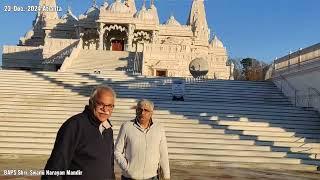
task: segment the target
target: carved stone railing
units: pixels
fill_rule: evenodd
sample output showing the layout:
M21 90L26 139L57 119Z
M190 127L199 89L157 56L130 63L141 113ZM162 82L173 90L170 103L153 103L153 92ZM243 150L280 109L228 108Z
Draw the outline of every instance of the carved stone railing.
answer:
M70 56L74 48L76 48L79 42L79 40L72 43L72 44L61 50L55 54L48 58L44 59L43 64L60 64L64 62L62 61L64 61L66 57Z
M43 59L48 59L53 56L57 54L62 51L63 51L68 47L69 47L74 44L79 40L77 39L70 39L52 38L46 38L43 50Z
M81 37L77 44L75 48L73 48L73 50L70 55L71 56L66 57L61 67L58 71L61 72L65 72L71 65L74 59L77 58L81 50L83 45L83 41Z
M192 77L186 77L185 80L185 84L190 84L202 82L204 82L208 79L205 77L200 77L196 78Z
M38 47L24 46L3 46L2 59L2 65L4 68L11 67L24 67L37 66L41 64L42 60L42 56L43 48L42 46Z
M43 49L43 47L39 47L23 46L12 46L4 45L3 48L3 54L8 54L20 52L24 52L36 50Z
M296 51L274 61L274 71L276 74L281 73L285 73L293 70L298 69L308 64L320 63L320 43L309 47Z

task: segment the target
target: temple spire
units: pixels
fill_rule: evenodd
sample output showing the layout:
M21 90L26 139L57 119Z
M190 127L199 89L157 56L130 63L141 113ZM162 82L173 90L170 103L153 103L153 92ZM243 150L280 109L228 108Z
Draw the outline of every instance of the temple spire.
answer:
M99 7L97 5L97 1L95 0L93 0L93 5L91 6L95 7Z
M108 0L104 0L104 2L103 6L107 7L109 4Z
M146 8L146 0L143 0L143 6L142 7Z
M158 14L157 9L154 3L154 0L151 0L150 3L150 7L149 11L153 14L154 19L157 25L158 24L161 22L159 22L159 18Z
M37 18L37 19L40 18L43 20L58 19L59 19L57 11L38 11ZM39 2L39 6L41 7L42 10L42 7L57 7L56 0L40 0Z
M146 0L143 0L143 4L142 5L141 10L146 10Z
M134 14L137 12L136 5L135 4L135 0L125 0L125 4L129 7L131 13Z
M206 14L205 9L204 0L193 0L192 6L190 12L189 18L187 24L188 25L192 26L192 29L195 34L195 36L203 40L204 40L208 41L210 38L210 30L209 30L206 18Z

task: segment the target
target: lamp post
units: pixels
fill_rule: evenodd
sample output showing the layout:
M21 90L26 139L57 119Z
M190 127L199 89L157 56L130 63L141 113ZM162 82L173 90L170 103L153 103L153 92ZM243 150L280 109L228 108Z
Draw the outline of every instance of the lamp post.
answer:
M301 58L302 48L299 48L299 52L298 65L300 68Z
M291 63L290 63L292 51L290 49L288 56L288 70L290 70L290 67Z

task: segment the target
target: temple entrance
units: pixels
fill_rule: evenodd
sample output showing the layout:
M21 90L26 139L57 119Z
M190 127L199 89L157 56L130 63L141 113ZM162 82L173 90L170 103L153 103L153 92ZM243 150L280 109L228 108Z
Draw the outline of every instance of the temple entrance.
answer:
M112 49L110 50L115 51L124 51L124 41L122 40L112 40L111 43L111 47Z
M104 48L105 50L116 51L124 51L125 49L125 45L127 42L127 35L126 31L122 31L115 29L111 29L113 30L107 31L105 32L104 37Z
M167 77L167 71L165 70L156 70L156 76L161 77Z

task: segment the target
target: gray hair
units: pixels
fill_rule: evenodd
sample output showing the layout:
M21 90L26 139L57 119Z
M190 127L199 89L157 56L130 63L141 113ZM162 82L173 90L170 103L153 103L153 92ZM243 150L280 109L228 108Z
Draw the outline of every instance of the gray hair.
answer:
M116 97L116 94L114 90L110 87L105 85L100 85L96 87L95 87L92 92L90 96L89 102L89 106L92 108L96 105L96 101L98 96L103 92L111 92L115 101Z
M142 100L139 100L137 104L137 108L139 108L143 106L143 105L147 105L147 106L151 107L152 112L154 109L154 103L150 100L144 99L140 99Z

